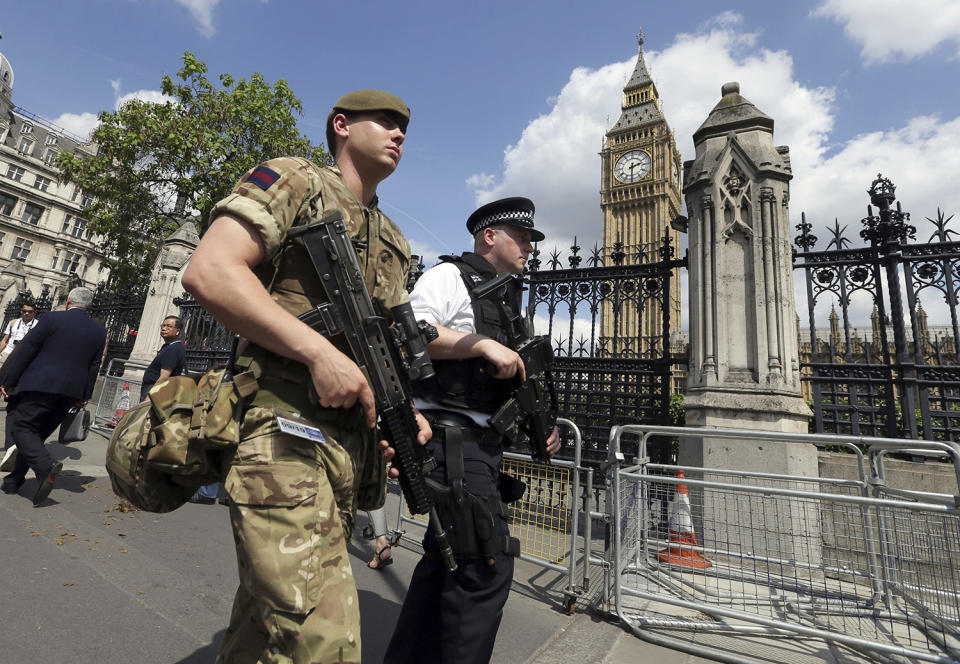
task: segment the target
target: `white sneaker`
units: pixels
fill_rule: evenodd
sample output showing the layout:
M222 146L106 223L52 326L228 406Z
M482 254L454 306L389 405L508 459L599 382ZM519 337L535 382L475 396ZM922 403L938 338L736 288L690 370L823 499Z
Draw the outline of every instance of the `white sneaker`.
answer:
M14 471L17 454L17 445L12 445L6 449L0 462L0 471L5 472L10 472Z

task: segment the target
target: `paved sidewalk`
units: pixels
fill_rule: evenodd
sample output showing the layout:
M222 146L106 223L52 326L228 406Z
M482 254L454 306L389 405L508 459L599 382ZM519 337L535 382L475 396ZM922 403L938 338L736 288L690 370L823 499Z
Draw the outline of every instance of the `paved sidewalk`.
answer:
M30 500L37 481L31 477L18 496L0 495L0 582L5 600L0 607L0 623L3 627L0 655L1 662L47 661L106 664L212 662L228 618L237 579L233 544L226 507L189 504L168 515L119 511L103 467L106 438L93 432L87 441L69 446L48 443L54 456L64 461L64 470L48 502L35 509ZM644 662L667 664L708 661L647 644L610 623L585 614L566 615L561 609L564 577L521 560L492 659L498 664L571 662L617 664ZM404 544L393 549L396 563L381 573L364 567L372 552L370 544L357 537L349 544L363 618L363 663L380 663L419 552L417 546Z

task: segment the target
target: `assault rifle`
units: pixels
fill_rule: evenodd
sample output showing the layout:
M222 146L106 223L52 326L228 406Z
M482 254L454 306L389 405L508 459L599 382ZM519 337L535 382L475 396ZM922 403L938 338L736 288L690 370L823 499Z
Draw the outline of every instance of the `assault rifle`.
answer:
M433 497L425 481L425 474L436 465L432 458L425 460L422 448L416 439L419 431L411 401L410 382L431 378L434 373L425 345L437 337L436 329L424 322L417 323L409 303L393 307L390 313L395 324L391 326L381 310L375 306L367 290L359 263L340 211L335 210L312 224L291 229L289 236L305 247L325 289L328 301L299 316L301 320L326 337L343 335L359 367L364 371L374 394L381 434L396 452L391 463L398 469L401 489L412 514L431 513L430 522L445 562L451 571L457 568L453 553L436 512Z
M505 330L509 347L519 354L523 362L527 378L515 388L511 396L489 419L490 426L516 444L515 427L529 438L534 458L549 463L549 456L546 450L546 442L555 427L558 414L558 402L552 370L554 357L549 339L545 336L531 336L521 314L509 311L505 304L504 288L521 277L509 274L503 274L472 289L471 298L478 299L494 296Z

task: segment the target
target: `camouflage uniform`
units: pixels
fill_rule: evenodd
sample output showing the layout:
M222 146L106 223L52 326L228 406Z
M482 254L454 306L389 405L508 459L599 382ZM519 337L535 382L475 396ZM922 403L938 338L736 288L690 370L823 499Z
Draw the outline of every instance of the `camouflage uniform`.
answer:
M373 432L366 427L360 409L325 409L309 403L310 374L304 365L278 356L252 344L241 345L236 364L261 368L260 388L245 415L238 448L231 462L224 486L232 499L231 516L237 550L240 582L230 622L217 661L232 664L248 662L360 662L360 622L356 591L346 547L351 533L358 489L355 474L376 467L361 496L361 506L375 506L383 497L383 466ZM318 278L303 248L284 241L289 227L311 223L333 209L340 209L352 236L371 296L391 306L406 301L405 281L410 258L409 246L396 225L376 208L376 199L368 209L343 184L337 167L321 168L302 158L282 158L268 161L246 175L233 193L215 207L210 218L227 213L242 219L257 231L266 249L266 260L255 270L277 303L296 316L326 299ZM285 411L299 414L322 429L327 443L318 444L280 432L274 416Z

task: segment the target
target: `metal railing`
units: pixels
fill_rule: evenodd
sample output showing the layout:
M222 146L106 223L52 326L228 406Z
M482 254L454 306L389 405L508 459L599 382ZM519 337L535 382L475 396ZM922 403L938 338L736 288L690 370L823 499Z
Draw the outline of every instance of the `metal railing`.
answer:
M119 358L115 358L110 360L101 379L101 386L94 413L91 428L101 431L111 431L125 412L140 402L140 392L142 381L137 379L123 378L124 368L144 369L149 365Z
M960 485L960 446L950 443L842 436L624 425L611 430L607 502L611 507L612 536L605 556L610 568L603 594L617 616L634 632L655 630L662 643L689 650L691 640L665 636L661 630L748 635L814 637L859 652L874 661L960 662L960 495L926 494L887 486L883 459L892 451L923 450L950 458ZM855 481L649 463L645 456L647 442L652 437L725 439L845 446L858 455L859 476ZM619 451L619 440L625 434L641 435L640 458L628 461ZM731 654L697 643L699 654L729 662Z

